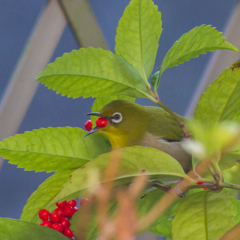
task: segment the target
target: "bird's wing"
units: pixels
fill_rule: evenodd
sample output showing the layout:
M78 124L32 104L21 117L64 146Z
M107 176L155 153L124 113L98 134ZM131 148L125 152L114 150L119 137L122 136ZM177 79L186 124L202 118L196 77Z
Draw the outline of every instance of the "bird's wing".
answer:
M192 168L192 160L191 155L188 154L182 147L180 143L180 141L170 142L167 141L162 138L159 137L149 133L145 133L144 137L143 137L141 145L147 147L151 147L162 151L170 155L180 163L186 173L190 171Z

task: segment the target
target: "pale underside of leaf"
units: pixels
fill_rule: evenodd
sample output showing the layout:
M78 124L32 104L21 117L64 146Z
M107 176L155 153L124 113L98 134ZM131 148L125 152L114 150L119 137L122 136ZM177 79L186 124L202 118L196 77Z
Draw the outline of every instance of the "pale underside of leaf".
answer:
M90 48L86 49L82 48L78 50L74 50L70 53L66 53L61 57L56 59L54 63L49 64L45 70L38 75L37 80L44 84L49 88L63 95L74 98L81 97L93 97L117 95L125 95L137 98L146 97L150 96L144 83L139 75L136 71L123 57L116 55L109 51L101 49Z
M41 184L35 192L31 195L23 209L22 216L21 214L21 219L35 223L40 223L40 218L38 217L38 213L40 209L47 209L50 211L56 208L56 206L53 206L49 208L48 206L51 201L60 191L62 186L68 181L69 181L71 173L75 170L61 170L63 171L58 171L55 173Z
M34 130L30 132L26 132L22 134L18 134L12 137L3 140L0 144L0 153L4 158L9 159L9 163L19 165L17 166L26 170L45 171L49 171L73 169L81 167L91 160L104 153L109 152L111 148L109 143L106 142L106 137L100 134L96 134L84 139L86 132L79 128L72 128L68 127L62 128L58 128L51 128Z
M204 54L209 51L221 50L225 49L226 50L230 50L238 52L237 48L225 40L225 37L220 35L223 33L217 31L209 25L205 26L206 25L202 25L194 28L187 33L183 34L179 39L179 40L175 42L166 55L162 63L158 80L155 84L155 90L159 84L160 77L165 70L170 67L176 66L190 60L192 58L197 58L200 54Z
M185 200L178 208L172 224L173 240L185 239L186 240L219 240L222 235L235 225L232 205L230 201L230 197L227 190L223 190L223 191L219 193L215 193L208 191L202 191L198 193L192 195Z
M134 176L138 176L144 169L147 175L151 178L158 178L162 181L176 181L180 178L186 176L180 164L173 158L169 155L165 153L152 148L139 147L129 147L121 149L121 164L118 170L118 173L115 179L115 187L117 187L129 184L132 180ZM64 185L61 191L52 202L52 204L63 199L67 199L84 196L83 194L85 189L91 186L88 182L88 173L92 168L97 169L100 171L101 176L108 165L111 153L107 153L100 156L87 164L82 168L77 170L73 173L69 182ZM102 181L101 178L99 183Z
M123 56L136 70L142 78L147 80L150 76L153 69L158 48L158 42L162 31L162 27L161 14L158 10L158 7L154 4L152 0L132 0L126 8L121 19L120 20L117 28L116 43L115 50L117 54Z

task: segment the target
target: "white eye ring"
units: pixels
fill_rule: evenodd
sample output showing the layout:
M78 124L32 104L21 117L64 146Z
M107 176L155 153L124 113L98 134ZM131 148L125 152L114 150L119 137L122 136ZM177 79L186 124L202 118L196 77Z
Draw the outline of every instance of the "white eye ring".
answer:
M123 117L122 118L122 114L118 112L117 112L113 114L111 118L112 122L116 123L120 123L121 122Z

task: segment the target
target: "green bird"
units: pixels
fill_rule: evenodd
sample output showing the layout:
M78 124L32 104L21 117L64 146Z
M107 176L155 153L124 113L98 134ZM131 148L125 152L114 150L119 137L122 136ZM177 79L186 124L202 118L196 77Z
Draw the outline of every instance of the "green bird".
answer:
M92 133L97 132L101 133L107 136L113 149L132 146L138 146L153 147L169 154L178 161L186 172L190 171L192 167L191 161L191 157L181 146L180 142L184 137L183 131L176 120L166 111L161 107L144 106L124 100L115 100L104 106L99 112L89 113L87 115L99 116L103 121L90 131L86 136ZM178 115L184 123L186 121L184 118Z

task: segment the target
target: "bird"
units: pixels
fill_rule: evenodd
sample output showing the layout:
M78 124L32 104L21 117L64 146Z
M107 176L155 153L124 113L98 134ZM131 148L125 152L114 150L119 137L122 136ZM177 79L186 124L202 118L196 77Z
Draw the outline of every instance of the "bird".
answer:
M185 137L181 127L174 117L161 107L144 106L125 100L115 100L106 105L98 112L91 112L85 115L92 115L100 117L100 120L103 120L102 124L97 124L97 126L88 132L86 135L87 136L95 132L101 133L107 136L113 149L134 146L138 146L151 147L162 151L170 155L178 161L186 173L192 169L192 157L181 147L181 140ZM187 120L179 115L178 116L184 123Z

